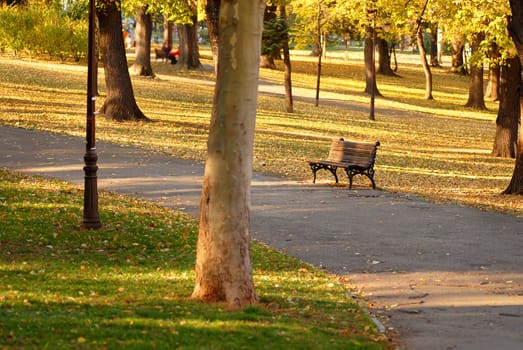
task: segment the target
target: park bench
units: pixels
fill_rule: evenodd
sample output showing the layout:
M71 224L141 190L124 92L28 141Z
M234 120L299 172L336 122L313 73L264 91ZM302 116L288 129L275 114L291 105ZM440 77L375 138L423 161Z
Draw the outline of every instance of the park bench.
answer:
M160 49L156 48L154 48L154 51L156 56L156 60L161 59L166 61L168 57L168 53Z
M337 168L344 168L349 180L349 189L352 188L353 177L356 175L363 175L368 177L372 184L373 189L375 189L374 172L374 165L378 146L380 145L380 142L371 143L367 142L346 141L342 138L333 140L331 146L327 160L317 159L309 159L308 162L313 173L313 184L316 180L316 172L322 168L331 172L335 178L336 183L338 183Z

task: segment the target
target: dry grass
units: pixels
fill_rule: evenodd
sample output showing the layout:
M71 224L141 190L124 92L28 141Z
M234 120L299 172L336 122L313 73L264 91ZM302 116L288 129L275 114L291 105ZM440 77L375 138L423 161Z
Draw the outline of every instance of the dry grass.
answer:
M468 91L468 79L440 69L434 70L434 101L424 100L424 77L415 57L407 55L400 56L399 77L378 77L378 86L384 97L376 99L376 122L368 119L368 97L363 92L363 70L360 52L351 51L348 56L341 52L332 54L324 61L320 107L316 107L308 101L296 98L294 114L285 113L283 97L272 94L260 93L255 150L254 169L310 182L311 174L305 159L326 156L331 138L343 136L347 139L381 142L376 165L376 183L383 190L418 194L436 201L459 203L485 209L491 209L523 215L523 199L519 196L500 195L509 183L514 164L514 160L497 158L490 155L493 142L497 104L488 101L489 111L481 112L464 108ZM213 75L207 51L202 58L208 69L195 72L186 72L168 64L152 62L160 79L134 78L134 89L139 106L154 122L145 124L118 123L99 118L97 122L97 138L121 143L134 144L191 159L204 159L213 92ZM13 59L0 57L0 124L41 129L84 136L86 69L81 66ZM294 88L315 88L315 61L308 56L295 52L293 56L293 74ZM282 72L261 69L262 80L281 84ZM104 98L103 73L101 69L99 106ZM330 103L326 99L341 97L344 102ZM365 188L368 184L363 178L355 184ZM327 173L320 176L320 181L331 181Z

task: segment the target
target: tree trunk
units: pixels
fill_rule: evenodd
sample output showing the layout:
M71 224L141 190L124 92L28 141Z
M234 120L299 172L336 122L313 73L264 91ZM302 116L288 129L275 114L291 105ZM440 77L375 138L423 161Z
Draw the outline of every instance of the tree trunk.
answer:
M485 96L495 101L499 101L500 95L499 91L500 89L500 66L499 62L501 57L498 44L493 44L489 51L489 65L488 82L486 90Z
M222 0L220 8L219 33L219 60L214 99L208 142L208 151L204 174L200 210L200 222L197 249L195 287L193 293L194 298L210 301L223 301L232 307L240 308L258 302L254 286L250 256L249 211L255 122L261 39L263 28L263 14L265 1Z
M131 69L134 74L141 76L148 76L155 77L151 64L151 51L150 53L152 30L152 16L147 13L147 6L142 6L138 8L136 13L137 21L135 32L136 44L136 59Z
M465 75L467 74L467 70L465 65L463 56L464 52L464 39L459 35L454 35L452 38L452 54L451 71L455 73L459 73Z
M272 33L270 33L273 29L271 25L275 20L277 16L276 12L277 8L277 5L268 4L265 9L264 16L264 32L262 35L262 54L260 60L260 68L276 69L275 59L281 57L279 51L274 50L270 49L275 39L271 37ZM269 32L270 34L266 34Z
M293 102L292 89L291 68L291 64L289 48L289 39L288 32L284 35L283 46L283 50L284 74L285 97L286 107L286 111L289 113L293 113ZM287 24L287 18L285 5L280 5L280 17L284 19Z
M101 8L97 9L97 13L100 27L100 44L104 66L107 95L101 108L100 111L105 117L120 121L129 120L149 120L138 107L135 100L133 90L126 58L122 32L121 16L120 9L114 1L106 0Z
M208 32L210 43L215 69L215 74L217 71L218 57L219 51L219 47L218 43L219 37L219 16L220 4L221 0L207 0L205 8L206 16L207 20Z
M520 114L519 93L518 89L521 83L521 66L518 57L512 57L507 59L507 63L501 68L500 90L501 90L498 113L496 121L496 132L492 154L498 157L515 157L516 153L516 149Z
M421 29L416 34L418 49L419 47L419 52L425 76L426 82L425 95L425 99L429 100L433 100L432 91L432 75L428 61L426 55L426 51L423 44L423 35Z
M365 88L364 92L371 95L374 86L374 96L382 96L378 89L376 81L376 74L373 74L373 65L375 65L375 62L373 62L373 50L375 50L373 38L374 34L374 29L370 22L365 26L366 32L364 47L365 75Z
M469 95L467 103L464 106L479 110L486 110L486 107L484 99L484 77L483 61L482 57L477 59L472 60L470 66L470 74ZM472 57L477 57L479 52L481 43L484 38L484 34L480 33L473 34L473 38L471 46Z
M378 50L379 54L379 63L377 72L384 75L391 76L396 76L391 66L391 57L389 48L388 43L384 38L379 38L377 41Z
M317 24L317 45L318 49L317 74L316 85L315 106L318 107L319 105L319 99L321 79L322 62L323 52L322 53L323 47L322 42L321 17L321 2L318 2Z
M433 100L432 91L432 74L427 60L425 46L424 48L422 25L424 13L425 13L429 0L425 0L423 8L420 12L416 20L416 32L415 30L417 44L425 76L426 80L425 99L429 100Z
M261 55L260 62L260 66L261 68L276 69L276 66L274 58L272 55Z
M201 67L201 63L199 57L199 49L197 31L197 16L196 14L191 17L192 24L177 25L179 36L180 46L180 50L179 65L187 69L197 69ZM195 11L197 9L192 9Z
M508 28L510 34L516 46L520 63L523 67L523 3L519 0L510 0L510 5L512 13L512 17L509 21ZM515 166L511 181L507 189L502 193L509 194L523 194L523 133L518 133L518 140ZM523 90L520 82L519 91L520 117L518 124L521 125L521 114L523 102Z
M438 24L436 23L431 23L430 26L430 65L433 67L440 67L439 61L438 58Z
M164 24L163 39L169 47L173 47L173 36L174 24L166 19L168 18L164 16L163 26Z

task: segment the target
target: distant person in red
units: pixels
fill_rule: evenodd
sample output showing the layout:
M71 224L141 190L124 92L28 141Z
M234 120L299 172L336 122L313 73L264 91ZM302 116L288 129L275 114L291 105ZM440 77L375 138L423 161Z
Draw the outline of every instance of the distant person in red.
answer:
M180 52L179 48L173 49L175 48L171 49L168 55L168 57L171 61L171 64L176 64L177 62L177 56L179 56Z

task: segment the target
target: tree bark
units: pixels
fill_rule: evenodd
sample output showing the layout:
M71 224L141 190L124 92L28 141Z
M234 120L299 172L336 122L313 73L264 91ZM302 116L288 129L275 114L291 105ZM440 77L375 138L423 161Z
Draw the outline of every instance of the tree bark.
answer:
M470 74L469 95L467 103L464 106L479 110L486 110L486 107L484 99L484 75L483 62L482 58L471 61L470 68ZM473 35L473 39L471 45L472 57L478 56L480 45L484 37L484 33L477 33Z
M452 46L451 71L455 73L459 73L464 75L468 74L464 61L463 57L464 51L464 39L459 35L454 35L452 38Z
M485 96L493 100L494 101L498 101L500 97L500 66L499 62L501 57L498 44L493 44L489 51L489 65L488 82L486 90Z
M430 65L433 67L440 67L438 56L438 23L430 23Z
M365 26L366 32L364 47L365 75L365 88L364 92L368 94L372 94L372 90L374 85L374 92L375 96L382 96L378 89L376 81L376 74L373 74L373 70L372 65L376 63L373 60L373 50L375 50L373 38L374 34L374 29L370 22Z
M131 69L134 74L141 76L148 76L153 77L155 76L151 65L151 51L150 53L152 30L152 18L151 14L147 13L147 6L142 6L138 8L136 13L137 21L135 33L136 43L136 59Z
M283 49L284 75L285 97L286 111L289 113L293 113L293 103L292 86L291 71L292 73L289 46L289 37L287 31L283 39ZM285 5L280 5L280 17L287 23L286 9Z
M120 10L115 1L105 0L102 7L97 10L100 29L100 44L104 65L107 94L100 111L105 117L120 121L129 120L149 120L138 107L135 100L131 81L125 53L125 49L122 32L121 15Z
M496 121L496 132L492 154L498 157L516 157L516 152L517 138L519 131L520 106L519 101L520 96L518 90L521 83L521 66L518 57L512 57L507 59L507 63L501 68L500 91L501 89L498 114Z
M433 100L432 91L432 75L428 61L426 56L426 52L423 41L423 35L422 26L423 16L427 6L429 0L425 0L425 3L423 8L416 20L416 39L419 52L426 80L425 99L429 100Z
M169 47L172 47L173 43L173 35L174 25L172 22L168 21L166 17L164 17L163 25L164 27L163 35L163 39Z
M264 32L262 35L262 54L260 60L260 68L276 69L275 59L281 57L279 51L264 48L265 45L269 47L274 43L274 38L271 38L265 29L272 22L276 19L277 15L276 13L277 5L267 4L264 13ZM272 29L271 27L268 31L270 32Z
M180 45L180 50L179 65L187 69L197 69L201 67L201 63L199 57L199 49L197 33L197 16L192 16L193 24L189 24L177 25L179 35Z
M391 59L389 47L388 42L383 38L378 38L377 43L379 55L378 73L389 76L396 76L396 75L391 66Z
M316 22L317 28L317 44L318 50L317 72L315 102L315 106L318 107L319 105L319 100L321 80L322 63L323 51L322 39L321 10L321 2L318 2L317 23Z
M207 0L207 3L205 7L206 16L207 20L208 32L213 59L215 68L215 72L217 72L217 68L219 51L219 13L221 0Z
M241 308L258 302L253 282L250 255L249 213L253 150L261 38L263 27L264 0L223 0L220 7L219 34L219 59L212 114L208 142L208 151L204 174L200 210L200 222L197 247L196 278L193 297L198 299L217 302L222 301L235 308Z
M520 63L523 67L523 3L519 0L510 0L510 5L512 13L512 16L509 21L508 28L510 35L515 43ZM508 194L523 194L523 134L519 132L517 146L515 168L510 183L507 188L503 193ZM519 130L521 122L521 114L523 103L523 90L520 82L519 91L519 96L520 114L518 130Z

